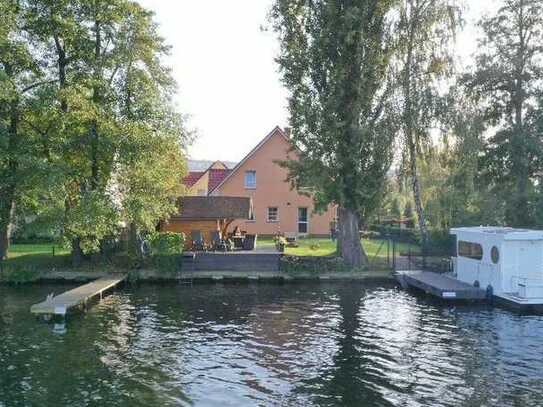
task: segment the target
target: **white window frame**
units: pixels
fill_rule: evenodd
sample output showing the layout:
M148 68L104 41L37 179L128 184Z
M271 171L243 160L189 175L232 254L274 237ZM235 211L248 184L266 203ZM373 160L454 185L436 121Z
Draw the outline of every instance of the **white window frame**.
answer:
M272 207L268 207L267 210L267 222L270 223L274 223L279 222L279 208L276 206ZM274 209L275 211L275 215L274 217L270 217L270 210L271 210Z
M244 174L244 185L245 189L256 189L256 171L254 170L246 170ZM248 180L247 175L251 173L252 174L254 174L254 183L251 184L247 182Z
M297 218L297 230L298 234L300 234L305 235L309 233L309 220L310 216L309 209L308 207L298 207ZM300 209L305 209L306 211L306 220L304 221L300 221ZM300 224L305 224L306 226L306 232L300 232Z

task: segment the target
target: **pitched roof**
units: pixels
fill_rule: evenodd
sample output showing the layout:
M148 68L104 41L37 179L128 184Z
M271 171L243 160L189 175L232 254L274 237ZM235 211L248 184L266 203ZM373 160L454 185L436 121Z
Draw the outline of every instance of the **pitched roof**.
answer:
M223 180L212 189L209 189L208 192L210 194L224 184L233 174L237 172L242 165L251 157L270 139L276 134L280 134L282 136L290 143L292 143L290 139L284 131L278 126L277 126L265 137L244 157L230 172Z
M225 179L232 170L228 169L210 169L209 171L208 192L210 192Z
M179 199L180 212L171 218L178 219L250 219L252 211L252 202L251 198L245 197L208 196L207 196L187 196Z
M206 171L190 171L183 179L182 181L184 185L188 187L192 187L201 177L205 172Z

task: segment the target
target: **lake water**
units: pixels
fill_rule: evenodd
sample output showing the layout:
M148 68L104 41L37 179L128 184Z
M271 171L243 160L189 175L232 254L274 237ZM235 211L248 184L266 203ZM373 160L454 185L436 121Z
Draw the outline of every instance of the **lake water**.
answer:
M44 298L47 293L65 291L69 286L0 287L0 406L403 406L543 406L543 316L519 316L497 308L438 305L397 289L351 284L282 285L208 285L182 286L147 285L125 288L108 297L85 313L69 315L66 333L53 332L52 325L36 320L29 312L30 305Z

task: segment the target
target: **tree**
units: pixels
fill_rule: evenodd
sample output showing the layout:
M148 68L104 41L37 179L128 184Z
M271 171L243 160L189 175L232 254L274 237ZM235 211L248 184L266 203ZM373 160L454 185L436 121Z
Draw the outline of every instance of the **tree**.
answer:
M0 151L0 261L7 256L12 228L14 223L17 203L21 200L32 186L28 181L39 166L39 160L35 146L29 130L24 124L30 114L28 108L33 97L40 88L52 82L45 75L31 51L32 45L25 38L26 33L18 28L21 24L21 6L18 1L0 0Z
M543 3L538 0L505 0L495 15L484 19L480 22L484 35L479 47L480 51L476 58L476 68L474 73L466 77L467 85L473 89L472 96L486 108L486 118L488 123L496 126L497 130L489 140L485 155L485 166L488 179L493 181L496 192L506 200L506 221L513 226L528 226L534 222L530 208L530 194L534 187L533 178L541 167L541 156L543 152L541 134L536 125L542 112L539 98L543 90L542 83Z
M392 159L392 148L396 127L390 83L390 59L393 52L390 17L395 0L360 0L354 1L334 0L276 0L271 12L271 20L280 42L281 50L278 60L284 83L290 92L289 102L290 120L293 131L292 139L299 155L299 160L283 163L289 170L289 179L295 188L312 187L316 209L331 204L338 205L339 224L338 249L345 262L353 267L367 264L367 257L360 243L359 225L369 218L379 204L386 175Z
M439 81L452 73L453 60L450 44L459 20L459 9L455 5L454 0L402 0L399 9L399 18L397 24L397 32L399 47L399 89L401 94L402 126L403 139L406 152L405 156L408 161L408 174L410 178L418 224L421 234L423 249L428 245L428 233L417 164L425 145L431 143L431 126L437 117L436 102L439 96Z
M24 116L18 116L18 131L24 130L33 142L33 151L41 162L49 164L48 171L37 167L36 175L51 183L37 198L33 197L29 206L38 211L37 202L62 210L57 218L62 235L71 243L73 263L78 264L85 254L100 250L102 240L115 235L125 220L141 231L153 230L159 220L174 212L176 199L182 191L180 182L185 170L185 149L187 136L181 115L176 112L170 100L176 85L162 61L169 49L159 35L152 14L135 2L124 0L36 0L16 1L0 0L1 5L12 4L10 17L18 22L2 27L12 27L14 32L1 38L20 40L20 49L25 49L44 81L31 84L32 71L23 63L13 64L25 73L16 72L7 84L15 83L16 75L21 76L20 89L33 89L25 99ZM6 155L7 164L22 155L20 148L17 153ZM0 113L0 126L10 122L6 109L6 114ZM29 184L37 183L27 172L22 179Z

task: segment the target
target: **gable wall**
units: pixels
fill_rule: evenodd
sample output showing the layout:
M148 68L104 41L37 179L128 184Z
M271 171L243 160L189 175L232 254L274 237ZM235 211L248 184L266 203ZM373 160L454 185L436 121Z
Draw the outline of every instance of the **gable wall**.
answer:
M231 229L237 224L243 230L252 233L271 235L278 231L290 233L296 233L298 229L298 207L307 207L309 212L309 234L316 235L328 235L330 231L330 223L334 218L335 209L331 208L321 215L313 213L312 197L303 196L290 189L290 184L286 182L287 170L282 168L273 161L278 160L286 160L290 144L277 129L274 134L220 186L212 194L227 196L244 196L252 198L255 217L255 221L238 221L232 224ZM246 189L244 185L245 171L256 170L256 189ZM279 222L267 222L267 207L277 207L279 212Z

